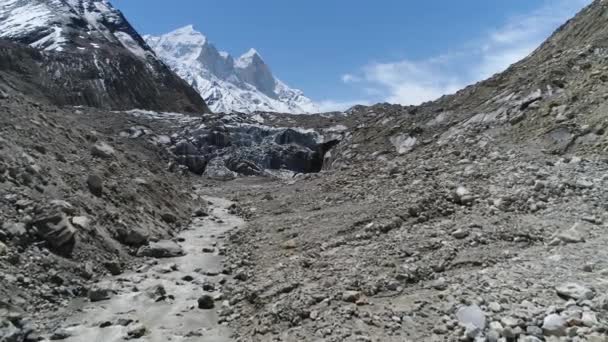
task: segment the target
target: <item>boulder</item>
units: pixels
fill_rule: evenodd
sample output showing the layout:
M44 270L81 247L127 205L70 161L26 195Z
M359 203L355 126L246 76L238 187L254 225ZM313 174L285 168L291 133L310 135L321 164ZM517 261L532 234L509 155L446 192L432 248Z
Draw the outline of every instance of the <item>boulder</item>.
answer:
M27 233L26 226L24 223L8 222L4 222L2 226L2 229L8 236L13 237L20 238L26 235Z
M117 231L116 239L123 244L130 246L139 247L143 245L148 243L149 237L148 233L143 228L139 227L135 227L133 228L119 228Z
M85 216L76 216L78 217L73 217L71 220L72 224L76 227L84 230L88 230L90 226L91 222L91 219Z
M122 267L119 261L108 261L103 264L105 268L109 271L111 275L116 276L122 274Z
M346 291L342 293L342 300L345 302L355 303L356 302L362 297L362 293L358 291Z
M141 324L136 324L128 329L127 334L127 339L139 339L146 335L148 332L145 326Z
M208 310L212 309L215 307L215 303L213 298L211 295L205 294L198 299L198 307L199 309Z
M94 157L105 159L109 159L115 156L115 151L111 146L104 142L97 142L96 144L91 147L91 155Z
M198 175L202 175L205 171L207 165L207 161L204 156L196 155L187 155L185 156L177 156L177 162L181 165L183 165L187 167L189 171L193 173Z
M582 300L587 300L595 298L595 292L588 288L579 284L573 283L567 283L558 286L557 285L555 289L558 295L563 298L567 299Z
M198 155L199 153L198 149L191 143L186 141L179 141L175 146L173 150L175 154L179 156Z
M234 180L237 176L237 174L226 167L224 162L221 158L217 158L210 161L205 170L204 175L205 176L213 180L226 181Z
M88 290L88 297L91 302L95 302L107 300L111 298L112 292L110 289L103 287L99 286L95 286Z
M103 182L102 178L97 175L89 175L87 182L88 187L91 193L96 196L99 197L102 195L103 191Z
M184 255L183 249L176 243L172 241L168 240L161 240L163 241L153 242L147 246L143 246L138 250L137 255L141 257L144 256L156 258L169 258Z
M76 242L75 236L76 231L65 214L60 212L54 212L47 214L36 216L31 224L31 228L35 229L36 234L41 238L47 242L52 251L60 255L68 257L71 255Z
M567 327L567 323L564 318L557 314L551 314L544 318L543 325L542 329L545 335L550 336L565 336Z
M77 211L75 207L73 205L66 201L62 200L53 200L49 203L52 208L71 216L75 215Z
M25 335L23 331L15 326L9 319L0 318L0 341L13 342L24 341Z
M465 327L472 326L482 331L486 326L486 315L480 307L476 305L472 305L470 306L466 306L461 308L457 311L456 316L461 326Z
M161 215L162 220L167 223L169 224L173 224L177 222L177 217L174 215L170 213L165 213Z
M585 242L585 233L583 228L581 224L578 223L569 229L558 233L556 237L561 241L565 243L580 243Z

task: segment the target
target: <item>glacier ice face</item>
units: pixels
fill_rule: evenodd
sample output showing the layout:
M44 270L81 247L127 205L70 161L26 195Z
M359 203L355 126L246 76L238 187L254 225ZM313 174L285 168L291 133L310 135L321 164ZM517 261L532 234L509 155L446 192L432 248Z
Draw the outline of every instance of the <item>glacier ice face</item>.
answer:
M250 50L236 60L229 54L219 50L201 33L197 31L190 25L161 36L145 36L144 38L148 44L164 62L168 65L181 77L189 83L200 93L213 112L233 112L252 113L257 111L302 114L319 112L319 108L299 90L293 89L276 78L255 48Z

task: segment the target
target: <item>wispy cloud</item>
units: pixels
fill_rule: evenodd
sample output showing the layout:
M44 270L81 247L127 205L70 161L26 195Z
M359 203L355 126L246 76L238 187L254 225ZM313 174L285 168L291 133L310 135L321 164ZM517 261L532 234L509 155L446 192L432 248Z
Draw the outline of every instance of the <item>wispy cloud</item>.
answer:
M489 32L475 40L468 43L457 51L421 60L412 60L406 59L385 63L372 63L363 67L357 72L342 76L342 82L370 91L370 89L385 94L380 100L394 103L409 104L418 104L453 92L469 84L479 81L504 70L510 65L527 56L563 22L574 15L580 9L589 4L592 0L547 0L542 6L532 12L510 18L504 25L497 30Z

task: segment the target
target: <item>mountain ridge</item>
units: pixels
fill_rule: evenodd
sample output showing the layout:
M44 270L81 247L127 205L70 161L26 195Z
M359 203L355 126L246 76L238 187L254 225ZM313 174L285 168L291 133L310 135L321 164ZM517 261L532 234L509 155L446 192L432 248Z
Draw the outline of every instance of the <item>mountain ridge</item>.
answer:
M17 91L28 84L20 81L25 77L38 86L37 93L51 102L60 105L82 105L115 110L121 110L138 108L165 111L181 111L191 113L202 113L210 111L200 96L187 84L162 63L120 11L115 8L106 0L0 0L0 39L18 45L2 44L0 73L5 74L4 78L12 80L11 87Z
M318 112L319 108L299 90L291 88L274 76L272 72L259 53L253 48L236 59L226 52L218 50L208 39L205 35L195 29L191 24L159 36L147 35L143 37L156 54L180 76L195 88L215 112L239 112L252 113L258 111L292 113L301 114Z

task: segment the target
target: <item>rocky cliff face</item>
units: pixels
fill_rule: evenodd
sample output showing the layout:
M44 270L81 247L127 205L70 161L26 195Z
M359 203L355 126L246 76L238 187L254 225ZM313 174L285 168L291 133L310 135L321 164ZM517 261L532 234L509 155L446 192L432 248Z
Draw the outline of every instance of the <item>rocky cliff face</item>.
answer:
M252 49L236 60L228 53L219 51L203 34L197 31L191 25L160 36L144 36L147 42L163 61L167 63L175 72L195 88L203 97L213 111L228 113L237 112L250 113L258 111L301 114L319 112L318 107L300 91L289 87L274 76L268 66L257 51Z
M139 108L169 111L207 112L208 108L198 94L160 61L119 11L106 0L54 0L50 1L34 0L2 0L0 4L0 38L25 45L21 48L3 43L0 58L4 76L14 89L19 91L19 79L27 78L30 85L35 84L39 89L38 93L54 103L64 105L82 105L112 109L128 109Z

